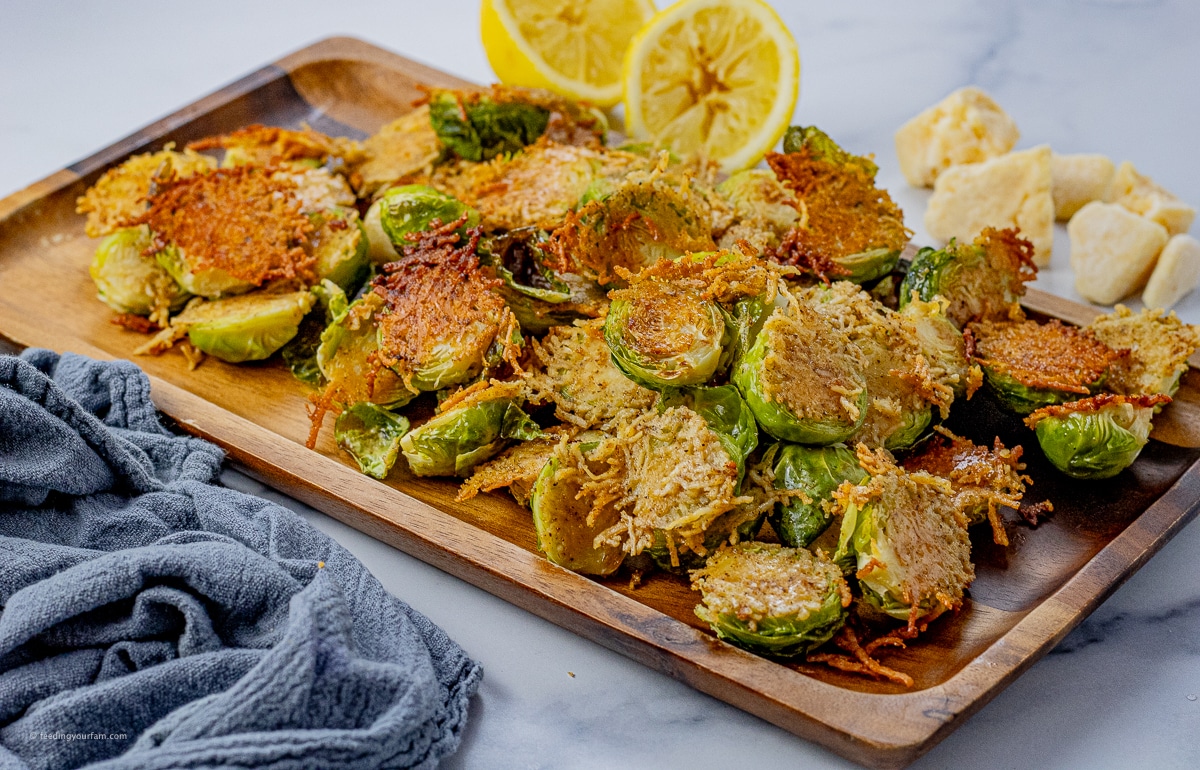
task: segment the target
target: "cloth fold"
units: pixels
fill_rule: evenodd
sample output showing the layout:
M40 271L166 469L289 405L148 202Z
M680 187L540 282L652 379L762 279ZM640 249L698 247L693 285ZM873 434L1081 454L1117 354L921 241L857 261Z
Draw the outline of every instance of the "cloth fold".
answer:
M129 362L99 362L76 355L29 349L20 357L0 356L0 633L0 768L188 768L213 767L330 768L429 767L456 749L482 669L436 626L390 594L351 554L292 512L276 504L215 485L222 458L221 450L199 439L173 435L160 425L144 374Z

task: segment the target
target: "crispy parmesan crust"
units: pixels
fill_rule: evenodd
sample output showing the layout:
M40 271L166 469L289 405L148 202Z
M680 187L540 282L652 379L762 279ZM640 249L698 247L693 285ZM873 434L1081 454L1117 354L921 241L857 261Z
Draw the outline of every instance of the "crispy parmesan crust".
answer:
M123 226L149 225L153 238L151 251L160 251L173 244L184 253L192 270L218 269L257 286L269 281L298 279L305 283L314 283L313 259L304 249L314 225L302 214L294 180L257 167L242 166L164 183L150 201L150 209L134 219L124 222Z
M575 433L574 429L553 427L545 431L551 436L520 443L506 450L495 458L476 467L472 475L462 484L455 500L460 502L470 500L481 492L489 492L506 486L514 498L520 505L528 505L533 485L546 463L554 453L561 440L568 439Z
M1031 429L1035 429L1038 423L1047 418L1060 418L1075 414L1085 414L1098 412L1109 406L1127 404L1137 409L1150 409L1170 403L1172 399L1164 394L1147 395L1143 394L1130 396L1102 393L1083 399L1067 403L1047 406L1037 410L1025 418L1025 424Z
M363 161L357 166L351 177L355 188L363 197L368 197L395 181L426 170L437 160L441 150L441 144L430 123L428 105L423 105L385 126L362 142Z
M216 161L192 151L176 152L169 148L159 152L131 157L120 165L105 172L103 176L78 199L76 212L88 214L85 230L88 237L99 237L112 233L126 222L145 214L148 205L147 199L158 185L208 172L216 168Z
M1016 321L983 321L971 325L977 360L983 365L1012 378L1026 387L1084 394L1102 378L1110 365L1119 358L1119 354L1097 339L1092 331L1078 329L1053 319L1043 324L1032 320Z
M580 428L600 426L616 418L643 411L651 407L657 397L654 392L628 379L612 362L610 351L602 332L603 320L578 321L574 326L555 326L542 339L531 341L533 363L526 380L532 403L554 402L557 418Z
M993 542L1007 547L1009 542L999 510L1002 506L1020 510L1027 483L1032 485L1032 480L1022 472L1026 466L1020 461L1024 450L1020 445L1008 450L997 436L992 448L974 444L971 440L957 436L939 426L938 435L926 442L918 453L908 456L903 462L904 469L910 473L921 471L949 480L953 488L954 502L961 514L970 519L973 512L984 509L993 533Z
M904 248L912 234L903 224L903 214L885 190L878 189L871 178L858 166L814 158L807 147L798 152L784 154L768 153L766 161L781 182L795 192L801 217L800 223L794 227L773 256L781 262L797 265L826 265L840 258L878 248L885 248L898 252Z
M209 137L187 144L188 150L238 149L244 160L257 165L269 165L281 162L309 159L323 159L334 156L350 161L358 159L362 154L355 141L332 137L308 128L294 130L258 124L254 124L228 134Z
M1162 310L1146 309L1136 315L1123 305L1117 305L1111 314L1098 318L1088 327L1101 342L1116 350L1128 350L1129 354L1111 366L1106 388L1118 394L1130 395L1166 392L1188 368L1187 360L1200 344L1200 329L1192 325L1182 323L1174 312L1165 315Z
M466 245L456 247L459 237L454 231L466 221L462 219L423 234L414 246L405 248L405 257L384 267L385 274L374 281L372 291L384 301L384 308L378 318L380 333L380 358L383 364L398 371L409 387L417 369L433 358L437 349L452 345L458 356L481 359L498 339L503 346L503 357L515 370L520 371L519 350L513 339L520 327L504 300L493 289L501 284L489 268L480 266L476 250L480 232L475 229Z

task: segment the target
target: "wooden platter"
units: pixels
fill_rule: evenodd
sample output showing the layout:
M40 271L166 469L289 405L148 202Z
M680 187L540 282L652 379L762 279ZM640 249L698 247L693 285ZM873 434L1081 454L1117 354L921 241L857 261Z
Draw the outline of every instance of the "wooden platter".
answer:
M951 428L975 439L1026 445L1033 486L1028 499L1052 499L1057 512L1035 529L1009 517L1010 548L994 547L987 532L973 539L977 576L964 611L936 622L918 642L884 660L916 678L912 690L827 670L779 664L720 643L691 612L698 599L677 579L659 575L632 589L625 578L597 581L555 567L538 554L529 515L505 495L485 495L466 503L454 503L455 482L413 478L400 463L386 484L364 476L335 447L327 429L315 452L305 449L307 389L277 363L233 366L211 359L191 373L178 353L135 360L151 377L155 403L184 429L221 445L235 461L273 486L369 534L511 602L858 762L877 767L902 767L929 749L1054 646L1200 510L1200 417L1200 373L1189 371L1177 402L1163 412L1152 441L1132 468L1111 481L1071 482L1048 467L1027 430L983 400L952 418ZM96 244L85 236L73 202L105 169L128 156L258 122L293 127L305 123L331 134L360 137L409 110L420 84L466 86L464 82L354 39L330 38L283 58L0 202L0 333L18 346L39 346L104 358L126 358L143 338L112 324L110 311L97 300L86 270ZM1030 291L1029 310L1075 322L1090 321L1094 310L1042 293Z

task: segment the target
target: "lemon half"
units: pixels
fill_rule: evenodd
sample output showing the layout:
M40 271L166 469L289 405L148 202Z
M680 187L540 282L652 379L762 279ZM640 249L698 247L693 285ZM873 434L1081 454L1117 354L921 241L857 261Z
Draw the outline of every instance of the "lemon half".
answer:
M621 74L624 55L631 39L656 10L651 0L483 0L481 12L481 35L486 55L498 79L509 85L546 88L568 97L589 101L602 107L612 106L621 100Z
M680 155L700 155L718 163L727 173L752 165L777 143L789 124L798 94L800 63L796 43L776 13L761 0L683 0L655 15L631 42L622 67L627 128L635 138L652 141Z

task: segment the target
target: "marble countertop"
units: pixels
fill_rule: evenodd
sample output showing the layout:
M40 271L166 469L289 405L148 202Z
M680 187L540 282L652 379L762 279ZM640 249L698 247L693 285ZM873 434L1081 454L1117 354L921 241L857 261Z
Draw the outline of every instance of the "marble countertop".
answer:
M1018 149L1046 143L1059 152L1097 152L1128 161L1191 204L1200 204L1200 4L1184 0L1042 0L1025 2L860 0L852 3L774 1L799 43L803 70L795 121L820 126L854 152L876 152L881 181L906 211L918 244L928 242L920 222L928 192L908 189L898 170L891 135L902 122L962 84L984 87L1012 115L1023 133ZM350 34L469 79L487 83L493 77L478 41L478 0L358 2L211 0L202 4L127 0L119 3L6 0L0 32L0 198L47 175L287 52L331 34ZM230 470L226 483L288 504L357 554L388 588L441 625L486 667L462 747L445 765L452 768L777 767L844 768L856 765L476 589ZM912 767L919 768L1200 768L1200 522L1186 528L1060 645ZM1065 233L1059 226L1052 265L1038 280L1039 287L1074 299ZM1185 320L1200 324L1200 293L1193 293L1176 308Z

